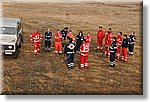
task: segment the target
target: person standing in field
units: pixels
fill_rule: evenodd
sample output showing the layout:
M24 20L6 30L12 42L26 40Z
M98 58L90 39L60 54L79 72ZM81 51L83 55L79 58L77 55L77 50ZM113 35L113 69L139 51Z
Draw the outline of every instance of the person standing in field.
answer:
M46 53L48 50L50 52L51 43L52 33L52 31L51 33L49 28L46 33L45 31L45 49Z
M109 46L111 45L112 41L112 37L113 35L111 27L110 29L109 27L108 32L106 32L105 43L105 56L106 56L110 57L110 53Z
M97 50L102 50L103 46L103 40L105 36L105 32L100 25L99 30L97 33Z
M83 69L88 69L88 56L90 48L88 47L90 47L90 43L89 39L84 39L84 42L83 43L80 47L80 67L83 71Z
M81 30L75 38L76 40L76 44L75 51L76 53L80 52L80 47L84 39L84 36L82 31Z
M68 33L68 27L65 27L62 31L61 29L62 39L62 47L64 47L66 39L66 37Z
M129 48L128 46L129 51L129 55L133 55L134 49L134 44L136 39L135 34L136 33L132 31L131 35L128 37L129 41Z
M65 27L62 31L61 29L62 39L62 40L66 40L66 37L68 33L68 27Z
M67 39L70 39L71 38L73 43L75 43L75 38L73 34L72 35L72 30L69 30L69 33L67 35Z
M124 34L122 44L122 60L125 62L127 62L128 58L128 46L129 42L126 34Z
M74 66L74 58L75 48L75 44L73 43L71 38L66 39L69 40L67 44L65 45L64 52L66 55L66 57L68 69L72 69Z
M117 44L116 37L113 37L113 40L110 46L109 45L110 55L110 67L114 67L115 65L115 56L117 48Z
M120 58L121 48L123 37L122 36L122 32L119 32L117 38L117 50L116 55L118 59Z
M90 45L92 38L90 33L89 31L86 37L85 35L85 38Z
M36 29L30 36L30 41L34 43L34 53L36 56L39 52L40 54L40 40L42 40L42 36L40 35L40 31L39 33Z
M62 35L59 29L58 29L56 34L55 35L55 54L59 54L57 53L62 54Z

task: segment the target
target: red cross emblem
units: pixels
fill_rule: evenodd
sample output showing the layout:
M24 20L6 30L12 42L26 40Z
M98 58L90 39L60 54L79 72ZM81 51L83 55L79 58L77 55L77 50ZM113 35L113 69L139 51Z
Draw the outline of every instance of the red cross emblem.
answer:
M69 49L74 49L75 46L72 44L70 44L69 47Z

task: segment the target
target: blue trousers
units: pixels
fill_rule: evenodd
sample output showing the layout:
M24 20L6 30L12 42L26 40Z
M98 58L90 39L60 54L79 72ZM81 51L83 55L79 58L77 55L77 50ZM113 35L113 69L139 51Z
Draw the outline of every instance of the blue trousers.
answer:
M114 52L110 52L110 65L113 65L111 66L115 65L115 50Z
M52 41L45 41L45 48L46 50L50 50L51 42Z
M68 68L74 67L74 54L68 54L66 55L67 59L68 65L67 64Z
M129 50L129 52L133 52L134 48L134 44L129 44L128 48Z

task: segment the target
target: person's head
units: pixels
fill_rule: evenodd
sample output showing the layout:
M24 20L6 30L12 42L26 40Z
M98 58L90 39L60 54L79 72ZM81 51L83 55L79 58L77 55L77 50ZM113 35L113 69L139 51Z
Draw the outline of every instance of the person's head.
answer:
M87 35L90 36L90 32L89 31Z
M67 43L71 43L73 41L72 38L71 39L68 35L67 39Z
M127 35L125 34L123 36L125 40L127 37Z
M58 29L57 32L60 33L60 29Z
M102 30L102 26L101 27L100 25L99 30Z
M120 32L117 34L122 36L122 32Z
M108 31L105 31L105 34L108 34Z
M109 28L108 30L109 32L112 31L112 28Z
M69 30L69 33L72 33L72 30Z
M68 31L68 27L65 27L64 30L67 31Z
M50 29L49 29L46 31L50 32Z
M81 31L79 31L79 35L83 35L83 32Z
M65 41L66 44L70 42L69 38L68 37Z
M116 37L113 37L113 41L116 41Z
M131 35L135 35L135 32L133 31L132 30Z
M36 34L38 32L36 28L34 31Z

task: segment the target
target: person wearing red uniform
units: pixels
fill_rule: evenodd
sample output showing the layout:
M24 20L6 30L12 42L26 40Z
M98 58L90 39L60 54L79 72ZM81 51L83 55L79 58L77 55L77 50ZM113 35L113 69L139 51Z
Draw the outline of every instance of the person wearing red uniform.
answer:
M82 45L80 47L80 67L83 71L84 67L86 69L88 69L88 56L90 43L89 39L84 39L84 41Z
M67 35L67 39L70 39L71 38L73 43L75 43L75 38L73 34L72 35L72 30L69 30L69 33Z
M55 54L58 54L58 51L61 55L62 51L62 35L59 29L58 31L57 29L57 33L55 35Z
M97 33L97 48L98 50L102 50L103 46L103 40L105 36L105 33L101 26L100 25L99 30Z
M122 61L123 59L125 63L128 59L128 48L129 42L126 34L124 34L123 38L124 36L122 43Z
M42 36L40 35L40 31L39 33L36 29L32 34L31 36L30 34L30 41L34 43L34 54L37 55L40 51L40 40L42 40Z
M108 32L105 32L105 55L107 55L108 45Z
M120 58L121 46L123 38L122 37L122 32L119 32L116 40L117 40L117 50L116 54L118 59Z
M105 45L105 57L107 54L109 58L110 56L110 52L109 48L111 44L113 39L113 35L112 30L113 29L109 28L107 34L106 32Z
M85 36L86 41L90 44L92 39L90 32L88 32L87 36Z

